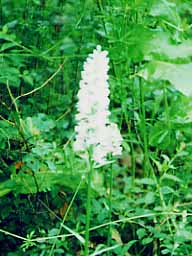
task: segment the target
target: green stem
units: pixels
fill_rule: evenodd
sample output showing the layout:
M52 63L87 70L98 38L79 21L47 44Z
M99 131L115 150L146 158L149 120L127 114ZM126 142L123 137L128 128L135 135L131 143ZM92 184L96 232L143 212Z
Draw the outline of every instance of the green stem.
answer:
M127 115L127 111L125 108L124 113L124 115L126 123L128 128L128 132L130 144L131 154L131 171L132 181L132 185L134 185L135 179L136 167L135 160L134 145L132 141L131 128L131 124L129 120L128 113Z
M167 94L167 89L165 84L164 83L164 87L163 91L164 97L165 110L166 120L169 133L170 131L170 125L169 112L169 108Z
M3 24L3 12L2 1L0 0L0 24Z
M113 175L112 166L110 169L109 184L109 217L108 215L109 219L109 223L111 223L112 219L112 196L113 180ZM109 224L108 229L108 233L107 244L109 248L111 245L111 224ZM110 256L111 255L111 251L108 251L107 254L107 256Z
M88 170L88 182L87 193L87 197L86 214L86 220L85 237L85 247L84 256L88 256L89 254L89 246L90 230L90 225L91 209L91 184L93 168L93 165L90 152L89 153Z
M78 193L82 183L82 179L81 178L79 185L78 185L76 190L68 207L66 211L60 226L59 230L57 234L57 236L59 236L62 230L64 224L69 212L76 197ZM54 254L54 249L57 242L57 240L55 240L53 244L49 253L49 256L55 255Z
M152 172L153 178L156 184L157 191L158 191L161 203L162 206L165 212L167 211L167 207L165 202L163 194L161 190L161 187L156 177L154 170L152 168ZM169 231L172 237L173 234L170 222L168 216L166 216L166 223L167 221Z
M135 181L136 167L135 157L134 146L133 148L133 143L130 144L131 150L131 162L132 170L131 174L132 178L132 184L134 187Z
M143 82L140 78L140 95L141 113L141 127L143 139L144 149L144 162L143 160L144 168L144 177L149 176L149 169L148 171L149 166L149 162L148 147L147 133L146 126L146 117L144 101L144 87Z

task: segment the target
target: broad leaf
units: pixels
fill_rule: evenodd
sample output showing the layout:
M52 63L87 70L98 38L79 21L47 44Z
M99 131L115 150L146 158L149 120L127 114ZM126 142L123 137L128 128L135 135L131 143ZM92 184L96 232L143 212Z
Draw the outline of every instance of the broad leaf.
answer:
M156 17L160 17L161 19L165 19L171 22L171 23L178 24L179 20L179 18L178 14L176 10L176 3L171 2L166 0L155 0L153 5L152 6L150 11L150 15Z
M152 38L150 42L148 42L148 47L145 52L145 59L149 59L153 58L158 59L185 59L191 56L192 56L192 40L185 40L181 43L176 45L171 42L171 39L168 33L160 32L157 33L154 33Z
M182 93L187 96L190 96L192 93L192 63L184 64L174 64L166 62L160 61L151 61L150 63L145 66L147 67L138 74L144 78L144 79L153 81L154 80L163 80L168 81L173 85L174 85L176 89Z

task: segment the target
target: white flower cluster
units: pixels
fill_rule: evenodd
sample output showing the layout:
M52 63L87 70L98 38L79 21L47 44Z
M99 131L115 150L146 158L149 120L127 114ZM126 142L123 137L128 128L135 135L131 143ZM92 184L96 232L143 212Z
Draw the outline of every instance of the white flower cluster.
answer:
M107 56L108 52L106 51L101 51L101 46L97 46L96 50L94 50L92 54L89 55L84 65L84 71L82 71L82 79L80 82L80 88L78 94L78 102L77 104L78 112L76 116L77 125L75 129L76 133L76 139L74 143L74 150L84 152L88 150L90 146L92 146L93 152L93 159L96 164L103 165L107 163L107 155L111 153L113 155L117 155L121 154L121 148L122 138L118 128L116 124L111 122L109 119L110 114L109 109L109 95L108 74L109 66L108 64L109 60Z

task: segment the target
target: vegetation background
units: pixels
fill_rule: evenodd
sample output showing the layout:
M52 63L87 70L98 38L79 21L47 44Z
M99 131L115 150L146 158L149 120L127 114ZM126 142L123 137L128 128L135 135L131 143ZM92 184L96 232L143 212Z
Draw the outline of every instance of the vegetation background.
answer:
M87 170L84 161L73 152L72 145L74 138L74 131L77 96L83 63L88 55L99 44L109 52L110 64L109 78L112 119L120 127L123 138L123 154L114 163L94 170L92 185L90 243L90 255L147 256L192 256L192 248L192 107L190 95L192 91L192 0L26 0L0 0L0 227L0 256L41 255L64 255L69 256L84 255L84 239L86 216L86 202ZM111 219L109 223L109 170L113 170L113 185L111 207ZM108 244L109 230L111 234L111 242Z

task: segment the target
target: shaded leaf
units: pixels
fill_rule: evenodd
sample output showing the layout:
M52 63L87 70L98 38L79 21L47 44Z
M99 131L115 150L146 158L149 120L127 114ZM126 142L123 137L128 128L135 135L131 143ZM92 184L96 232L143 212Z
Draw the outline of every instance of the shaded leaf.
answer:
M1 49L0 47L0 52L4 51L5 50L9 49L17 45L13 42L8 42L10 43L6 43L2 44Z

